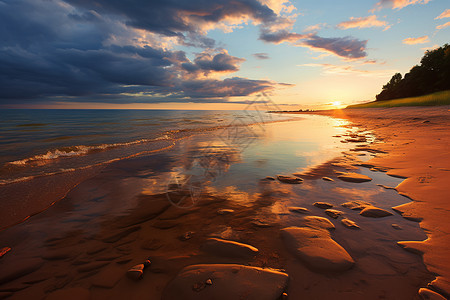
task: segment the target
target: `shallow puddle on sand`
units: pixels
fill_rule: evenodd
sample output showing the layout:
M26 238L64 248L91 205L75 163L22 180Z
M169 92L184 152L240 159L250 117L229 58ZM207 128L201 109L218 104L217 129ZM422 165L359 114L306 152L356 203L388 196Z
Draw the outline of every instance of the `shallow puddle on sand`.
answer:
M368 218L341 206L345 201L362 200L391 211L391 207L410 201L393 190L381 187L376 184L394 187L403 180L367 168L351 166L359 160L364 161L373 154L357 151L350 155L341 153L364 143L341 143L348 131L354 134L358 131L339 120L323 117L309 117L301 121L267 124L263 127L239 128L199 135L180 141L174 149L159 154L122 161L111 165L96 176L78 185L65 198L46 211L21 224L0 233L1 247L6 246L13 248L0 262L3 265L30 258L44 263L37 271L0 286L0 292L11 293L13 299L26 299L31 295L38 299L55 290L77 286L90 290L92 299L159 299L166 284L184 266L197 263L237 263L284 269L291 276L287 292L292 299L412 299L417 296L417 290L432 278L417 255L404 251L395 242L403 240L424 240L426 236L416 223L407 220L396 214L383 218ZM328 218L337 227L331 236L350 253L356 262L354 269L341 273L323 273L310 270L286 249L280 237L280 229L289 226L298 226L305 215L288 211L289 206L300 206L309 209L309 214ZM227 258L202 252L201 246L210 235L251 244L260 250L260 255L250 260ZM318 201L328 202L360 226L360 231L346 228L337 220L330 218L322 210L312 205ZM138 284L123 277L127 269L149 257L153 261L151 270ZM359 183L344 182L337 178L337 172L346 172L346 167L372 178L371 182ZM298 184L287 184L277 181L263 180L266 176L289 175L296 172L303 172L304 183ZM119 280L106 289L95 284L105 272L119 276ZM171 193L173 186L184 188L184 194ZM192 231L194 236L187 240L179 239L184 233ZM217 214L218 209L234 209L231 214ZM331 177L334 181L323 181L322 176ZM374 140L368 132L368 142ZM401 230L396 229L391 225L396 223Z

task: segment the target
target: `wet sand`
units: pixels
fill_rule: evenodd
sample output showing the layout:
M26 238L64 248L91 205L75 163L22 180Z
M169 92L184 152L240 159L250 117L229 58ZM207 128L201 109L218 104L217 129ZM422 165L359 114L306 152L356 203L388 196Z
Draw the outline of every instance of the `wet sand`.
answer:
M8 247L12 249L0 258L0 298L15 299L165 299L266 299L302 299L420 299L418 291L435 278L426 268L420 255L402 249L396 242L425 240L431 229L420 230L417 220L421 216L395 213L392 207L417 205L392 188L399 184L397 190L402 192L407 180L386 175L386 152L393 151L389 139L375 128L364 129L368 122L356 127L351 124L330 119L317 119L332 122L336 131L329 132L336 155L319 163L309 163L306 169L285 149L295 150L296 144L287 137L306 131L298 122L265 125L273 128L264 133L267 137L256 146L250 142L257 138L248 133L240 133L239 148L224 144L217 134L204 134L179 141L172 150L113 163L75 187L61 200L48 209L17 225L0 232L0 248ZM200 169L204 171L201 182L185 180ZM277 178L278 174L303 179L289 183ZM152 261L130 275L126 271L148 260ZM174 170L180 167L191 172L174 178ZM321 153L310 153L312 162ZM397 169L389 169L388 173L398 176ZM429 267L425 251L425 264Z
M436 275L436 279L430 282L430 288L450 298L450 224L448 217L450 209L449 205L450 193L447 188L450 181L450 106L436 106L434 107L410 107L379 109L352 109L318 112L316 114L331 116L348 120L360 127L372 130L383 143L373 144L372 149L385 151L387 155L380 155L370 160L371 164L388 169L387 174L407 178L395 188L398 192L412 199L411 203L399 206L395 209L405 217L420 221L420 225L427 234L427 239L422 242L406 242L402 245L408 249L422 254L428 270Z

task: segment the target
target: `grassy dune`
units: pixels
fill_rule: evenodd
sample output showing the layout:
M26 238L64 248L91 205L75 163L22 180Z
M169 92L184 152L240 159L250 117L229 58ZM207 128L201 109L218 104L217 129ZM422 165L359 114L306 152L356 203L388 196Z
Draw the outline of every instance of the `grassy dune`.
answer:
M450 90L438 92L432 94L415 97L403 98L391 100L381 101L375 101L367 103L347 106L346 108L366 108L389 107L414 106L425 106L446 105L450 105Z

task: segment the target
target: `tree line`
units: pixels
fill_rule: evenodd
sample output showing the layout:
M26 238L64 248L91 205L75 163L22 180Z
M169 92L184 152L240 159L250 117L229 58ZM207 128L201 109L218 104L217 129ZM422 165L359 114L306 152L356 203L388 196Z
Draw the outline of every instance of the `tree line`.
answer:
M445 90L450 90L450 45L446 44L445 45L436 49L427 51L422 58L419 65L414 66L404 77L399 73L394 74L389 82L383 86L382 91L376 97L377 101L419 96Z

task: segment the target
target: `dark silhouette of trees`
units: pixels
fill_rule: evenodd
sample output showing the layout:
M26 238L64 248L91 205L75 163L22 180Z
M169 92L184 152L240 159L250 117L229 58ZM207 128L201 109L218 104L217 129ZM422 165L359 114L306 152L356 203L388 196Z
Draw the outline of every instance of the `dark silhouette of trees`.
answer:
M378 101L409 97L419 96L445 90L450 90L450 45L446 44L444 46L430 51L426 51L425 55L422 58L419 65L414 66L404 77L399 73L395 74L386 85L384 85L380 94L376 95L376 100Z

